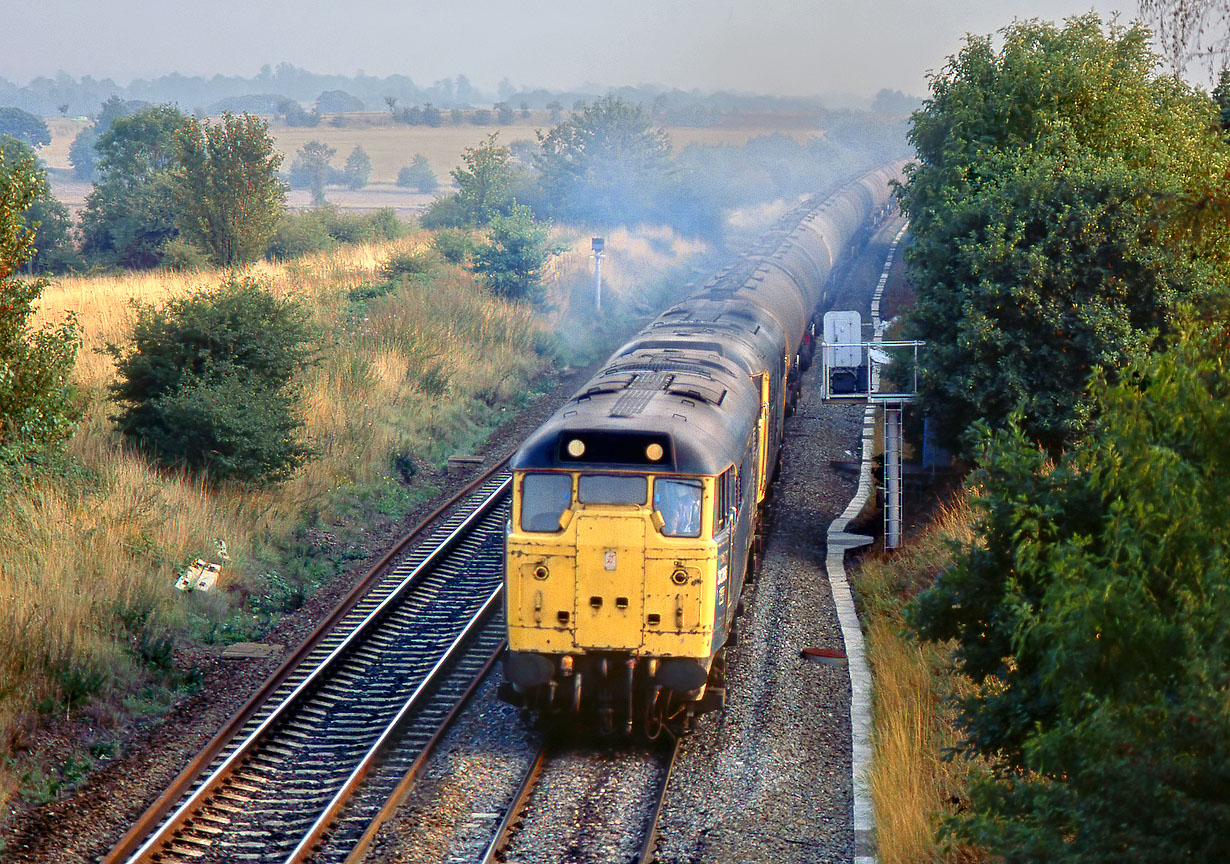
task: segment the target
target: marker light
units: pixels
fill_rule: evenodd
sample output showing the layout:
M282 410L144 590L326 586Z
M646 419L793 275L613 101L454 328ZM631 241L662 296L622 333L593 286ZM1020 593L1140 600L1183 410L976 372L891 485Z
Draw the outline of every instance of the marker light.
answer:
M660 460L664 454L664 450L661 444L655 442L648 445L645 452L648 459L655 462Z
M583 441L579 439L573 439L567 443L567 453L574 458L579 458L585 453L585 445Z

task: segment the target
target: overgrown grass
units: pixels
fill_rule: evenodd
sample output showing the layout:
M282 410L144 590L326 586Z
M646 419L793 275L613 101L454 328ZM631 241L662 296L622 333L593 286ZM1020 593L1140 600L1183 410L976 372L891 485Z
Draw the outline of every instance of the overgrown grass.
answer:
M873 678L873 757L867 780L875 812L877 854L882 864L919 864L923 862L959 862L981 860L977 853L939 840L939 820L964 802L969 762L945 757L959 741L950 699L969 684L953 673L948 648L915 640L904 621L904 606L952 563L951 541L971 542L972 511L963 497L940 509L930 526L891 556L872 556L863 560L855 576L855 586L863 609Z
M278 487L211 486L197 476L160 468L118 438L110 423L113 364L104 347L128 339L134 316L129 300L157 304L221 282L227 274L210 270L136 273L59 280L45 291L36 318L55 321L72 309L82 323L84 342L75 373L85 414L62 469L0 476L0 685L0 807L17 793L33 800L61 794L76 780L91 747L115 744L114 728L135 716L155 716L200 681L183 659L215 644L257 638L326 581L372 552L373 527L397 518L436 490L432 479L449 454L472 451L508 413L553 384L559 365L595 359L643 315L667 303L666 288L679 285L677 270L703 250L663 232L613 237L608 246L613 264L604 268L604 319L595 318L572 293L589 278L588 238L557 232L570 249L549 266L546 310L496 300L463 269L429 254L431 236L418 230L406 238L254 265L247 272L277 293L299 297L310 307L320 334L320 357L301 382L307 441L318 457ZM79 742L79 752L30 756L25 748L38 726L76 711L92 711L99 739ZM224 563L216 590L183 594L173 587L177 576L197 557ZM390 262L408 258L428 265L381 271Z

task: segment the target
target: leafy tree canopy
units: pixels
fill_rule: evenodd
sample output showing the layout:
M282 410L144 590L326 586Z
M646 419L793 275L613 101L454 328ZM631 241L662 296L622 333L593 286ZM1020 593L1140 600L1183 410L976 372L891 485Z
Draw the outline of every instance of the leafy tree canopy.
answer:
M970 811L955 825L962 834L1007 861L1085 862L1223 860L1230 850L1230 633L1224 625L1230 613L1230 499L1223 493L1230 478L1230 332L1224 300L1212 314L1182 325L1170 350L1137 362L1113 385L1096 375L1090 389L1099 406L1093 434L1053 463L1014 426L983 439L977 481L983 514L975 544L919 599L912 618L927 639L955 640L960 668L976 685L961 707L968 748L989 760L994 772L975 787Z
M162 249L167 242L178 236L178 214L174 201L171 168L178 164L178 133L190 120L172 105L146 107L126 117L117 117L97 141L99 179L87 197L81 216L82 250L87 256L106 263L132 267L154 267L161 261Z
M132 113L133 107L118 97L113 95L104 102L96 120L90 125L81 130L70 145L69 158L75 179L93 181L95 177L98 158L96 143L101 135L109 129L114 120Z
M276 229L284 208L285 187L276 174L283 157L276 151L266 123L253 115L245 114L239 118L225 113L219 123L188 121L179 131L178 164L174 172L179 227L184 235L208 251L218 264L228 266L253 261L263 254Z
M72 219L66 206L53 196L49 187L45 182L34 199L22 215L27 226L33 233L33 253L29 259L29 267L35 272L61 272L84 267L84 261L77 252L72 234ZM12 161L27 160L37 164L38 160L32 148L25 142L10 136L0 136L0 147L4 148Z
M313 205L325 204L325 188L331 178L333 170L331 160L337 154L335 149L318 140L312 140L303 145L298 151L290 169L290 182L292 187L311 189Z
M455 198L459 213L465 224L484 225L497 215L508 212L514 203L511 190L514 177L509 148L498 144L498 133L492 133L479 145L465 149L462 154L462 165L452 170L451 175L458 188Z
M653 207L669 167L671 148L667 135L654 124L642 106L609 95L588 105L546 133L539 133L541 152L536 160L543 188L559 213L574 218L591 219L605 224L630 222L647 215Z
M372 171L372 159L361 146L356 146L347 157L341 173L342 182L349 188L353 190L361 189L367 185Z
M16 107L0 107L0 135L9 135L22 141L34 147L50 144L51 140L50 132L45 122L39 117Z
M34 254L35 230L25 219L30 209L46 192L45 177L27 146L16 146L13 138L0 138L0 461L24 460L58 450L74 429L79 412L74 402L70 378L80 341L76 321L70 316L62 326L31 330L28 321L34 304L48 283L41 279L24 280L17 277L21 267Z
M1084 386L1093 367L1113 368L1148 351L1155 331L1165 332L1176 304L1187 293L1224 279L1227 259L1226 232L1205 230L1223 218L1208 202L1226 199L1218 190L1230 168L1230 151L1212 130L1216 123L1213 103L1170 76L1157 76L1144 29L1104 28L1096 14L1070 19L1064 27L1035 21L1017 23L1003 31L1003 48L996 52L989 37L974 37L932 82L932 96L914 116L910 135L919 155L901 195L916 241L907 258L919 299L910 318L917 337L928 341L929 351L920 379L921 395L954 442L980 416L999 428L1014 408L1024 406L1023 426L1033 438L1058 448L1083 428L1091 411Z

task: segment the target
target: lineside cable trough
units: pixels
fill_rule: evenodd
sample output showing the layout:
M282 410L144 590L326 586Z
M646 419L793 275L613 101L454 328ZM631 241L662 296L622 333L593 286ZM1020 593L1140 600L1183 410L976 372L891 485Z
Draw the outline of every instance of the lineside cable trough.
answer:
M865 403L861 461L858 488L844 512L831 523L826 534L826 569L845 650L803 651L807 660L837 665L845 659L851 683L851 740L853 792L854 864L876 864L874 811L866 777L871 760L871 674L853 595L844 563L845 552L871 543L873 538L852 533L847 530L872 493L871 461L873 446L875 405L883 405L887 415L894 406L898 417L894 428L896 513L891 547L887 521L891 507L886 504L885 548L895 548L900 538L900 411L903 404L913 399L915 393L884 393L880 391L880 367L886 363L883 348L897 345L882 341L884 327L879 318L881 299L898 245L909 223L905 223L892 242L871 305L874 339L870 343L862 341L861 316L856 312L826 313L822 345L822 398L835 401L861 401ZM886 440L885 476L887 485L890 469ZM915 347L915 376L917 371L917 350L923 343L899 343ZM890 435L888 417L884 425L886 438Z

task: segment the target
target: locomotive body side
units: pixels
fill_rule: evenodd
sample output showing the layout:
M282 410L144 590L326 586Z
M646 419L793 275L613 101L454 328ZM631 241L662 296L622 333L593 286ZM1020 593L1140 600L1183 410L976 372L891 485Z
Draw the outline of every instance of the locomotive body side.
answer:
M799 373L810 359L815 320L823 311L829 279L887 193L892 169L880 169L848 185L822 205L769 234L759 248L712 278L700 291L668 310L623 346L591 380L520 448L513 461L513 501L506 541L506 612L509 646L501 697L543 716L584 714L612 730L617 723L630 733L639 721L652 739L666 726L685 732L694 714L724 705L724 646L730 637L769 483L777 467L786 417L797 395Z
M682 704L690 710L705 700L713 660L728 636L754 530L755 497L762 485L759 473L763 413L761 377L748 375L747 360L755 352L709 351L714 345L683 337L664 349L661 339L629 347L521 448L514 460L514 498L506 546L506 606L510 653L505 665L506 697L546 715L570 710L596 712L608 724L618 715L629 730L635 717L643 717L650 735ZM707 707L721 705L720 688L708 694Z

